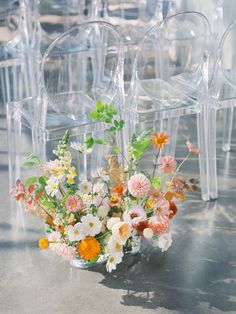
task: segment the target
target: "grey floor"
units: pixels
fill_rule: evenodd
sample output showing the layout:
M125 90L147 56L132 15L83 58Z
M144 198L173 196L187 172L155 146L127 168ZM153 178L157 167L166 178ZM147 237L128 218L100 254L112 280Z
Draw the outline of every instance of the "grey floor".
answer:
M200 192L190 195L187 201L182 204L177 216L173 221L173 244L167 253L162 253L146 242L142 244L141 254L126 258L124 263L118 267L117 271L107 274L103 265L90 270L81 270L70 268L68 262L46 251L42 252L37 247L37 241L43 234L44 228L41 222L36 218L28 215L11 205L8 194L7 153L7 142L4 115L1 115L0 126L0 313L33 314L43 313L47 314L56 313L60 314L83 313L113 314L120 313L215 313L236 313L236 168L236 126L234 130L232 152L224 154L220 149L221 122L219 116L219 143L218 156L219 178L219 198L217 202L206 202L200 201ZM196 133L194 116L182 121L178 139L177 157L181 158L184 154L184 146L185 138L190 136L192 141L196 141ZM186 175L198 177L198 167L197 158L192 158L184 169Z

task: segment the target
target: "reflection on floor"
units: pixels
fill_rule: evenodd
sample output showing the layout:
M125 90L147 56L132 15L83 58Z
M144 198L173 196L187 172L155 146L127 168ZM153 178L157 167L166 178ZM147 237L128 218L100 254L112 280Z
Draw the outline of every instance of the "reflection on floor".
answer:
M42 313L103 313L186 313L190 314L199 313L236 313L236 197L236 140L236 128L234 129L232 151L224 154L220 149L220 126L219 130L218 156L219 178L219 201L205 203L201 201L199 192L190 195L188 201L183 203L173 223L174 234L172 246L168 252L162 253L157 249L144 241L141 254L126 259L124 264L120 265L117 270L111 274L107 274L103 265L88 271L71 269L67 262L49 252L41 252L37 247L37 241L44 231L43 225L34 217L27 215L22 211L10 206L10 201L8 196L7 155L7 142L4 116L2 114L0 128L0 185L1 189L0 200L0 294L1 313L33 314ZM183 157L186 137L190 137L192 142L196 142L196 130L194 117L183 118L178 138L177 158ZM186 175L197 177L198 171L197 159L193 158L184 169ZM191 133L187 130L191 124ZM219 127L221 122L219 117Z

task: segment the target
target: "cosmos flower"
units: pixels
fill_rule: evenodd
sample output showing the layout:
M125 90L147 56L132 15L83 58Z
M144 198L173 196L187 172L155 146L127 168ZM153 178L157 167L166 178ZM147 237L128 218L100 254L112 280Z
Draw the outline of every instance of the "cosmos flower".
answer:
M117 253L113 253L109 256L106 266L107 271L110 272L111 272L111 271L116 269L116 265L120 263L121 263L122 259L122 258L124 254L123 252L119 252Z
M82 222L85 234L88 235L92 236L92 237L100 233L101 231L102 226L102 222L100 221L98 217L94 216L91 214L86 214L88 215L84 216L81 218L81 222Z
M191 142L187 141L186 144L187 147L190 153L191 152L198 154L200 153L200 149L192 144Z
M79 152L79 153L88 154L92 153L92 148L87 148L86 144L82 144L78 142L74 142L76 141L72 142L71 143L71 148Z
M159 168L165 173L170 173L174 171L176 169L177 165L176 160L171 156L165 156L160 159L160 164L161 164Z
M123 220L131 224L136 224L142 220L145 220L146 218L146 214L142 206L138 205L133 205L130 209L125 211L123 215Z
M157 132L153 134L151 138L152 146L153 144L154 148L159 149L163 149L165 145L169 143L169 137L167 133L165 132Z
M75 212L81 209L82 205L81 206L81 201L78 196L74 195L70 195L67 199L65 203L66 208L71 212Z

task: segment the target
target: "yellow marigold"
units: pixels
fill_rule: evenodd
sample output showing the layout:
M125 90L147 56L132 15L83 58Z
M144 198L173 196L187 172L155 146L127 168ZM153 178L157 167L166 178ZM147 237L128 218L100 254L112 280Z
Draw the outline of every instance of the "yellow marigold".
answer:
M165 145L169 143L169 137L167 133L165 132L157 132L152 135L151 140L153 146L158 149L163 149Z
M49 242L47 238L41 238L38 243L39 247L42 249L47 249L49 245Z
M93 237L86 237L85 239L79 242L78 247L78 252L81 258L86 260L90 260L96 258L100 252L101 250L100 243Z

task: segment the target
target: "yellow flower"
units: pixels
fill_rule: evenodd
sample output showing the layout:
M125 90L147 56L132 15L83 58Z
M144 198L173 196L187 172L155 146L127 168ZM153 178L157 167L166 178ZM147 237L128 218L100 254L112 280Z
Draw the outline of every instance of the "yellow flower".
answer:
M74 184L74 177L70 175L67 175L67 183L72 184Z
M99 254L101 250L100 243L93 237L87 237L78 243L78 252L81 258L86 260L90 260L96 258Z
M49 245L49 242L47 238L41 238L38 243L39 247L42 249L47 249Z
M148 208L149 209L154 207L155 203L156 203L154 199L148 199L146 203L146 208Z
M77 172L75 167L70 167L69 170L70 175L75 176L77 175Z

